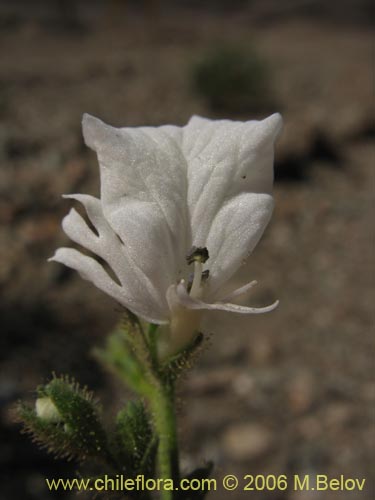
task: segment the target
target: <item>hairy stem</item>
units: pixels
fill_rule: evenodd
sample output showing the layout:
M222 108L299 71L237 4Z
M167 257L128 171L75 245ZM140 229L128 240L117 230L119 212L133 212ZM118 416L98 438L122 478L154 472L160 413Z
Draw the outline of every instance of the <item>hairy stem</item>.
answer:
M158 477L163 480L172 479L175 486L179 478L178 445L176 426L176 420L174 404L174 388L171 382L160 381L160 386L155 389L150 400L156 430L159 439L157 456L158 472ZM175 497L174 491L161 491L161 500L173 500Z

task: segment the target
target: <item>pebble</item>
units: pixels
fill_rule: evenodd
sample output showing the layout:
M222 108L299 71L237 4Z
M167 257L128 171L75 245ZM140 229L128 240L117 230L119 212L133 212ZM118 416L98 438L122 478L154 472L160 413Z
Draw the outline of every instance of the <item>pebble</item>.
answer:
M300 414L304 413L310 409L314 399L314 381L312 375L308 372L300 371L302 372L297 372L293 380L290 382L287 390L288 394L288 398L289 406L291 410L294 414Z
M252 460L260 457L269 451L273 444L273 438L272 434L267 428L260 424L252 423L241 423L229 427L223 436L223 445L225 450L231 459L240 461L247 460Z

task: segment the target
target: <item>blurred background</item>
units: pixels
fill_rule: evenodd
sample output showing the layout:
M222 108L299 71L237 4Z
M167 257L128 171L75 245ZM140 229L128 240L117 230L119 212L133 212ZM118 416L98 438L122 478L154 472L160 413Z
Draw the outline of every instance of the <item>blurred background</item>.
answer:
M1 329L0 428L1 500L42 500L50 498L73 498L73 494L48 492L43 478L72 476L76 468L39 451L12 421L12 409L19 398L32 401L36 385L49 379L51 372L69 373L97 392L109 417L124 401L123 391L93 359L90 348L100 344L119 318L119 307L74 272L46 261L58 246L68 244L59 224L71 203L61 199L61 193L98 193L99 179L95 155L83 145L80 127L82 112L88 112L116 126L184 124L193 113L214 118L250 119L264 117L277 110L283 114L285 126L276 151L275 213L271 225L250 260L247 273L260 284L252 302L265 304L279 297L281 306L274 313L231 324L225 315L220 316L209 346L180 386L179 420L185 471L209 458L216 462L215 478L227 474L324 474L367 478L367 492L292 492L251 492L253 500L371 499L371 467L374 457L374 346L370 331L374 318L374 266L370 242L373 237L374 126L371 81L371 2L366 0L206 0L0 0L0 245ZM225 499L224 491L212 492L211 499ZM239 491L229 494L233 500L247 497Z

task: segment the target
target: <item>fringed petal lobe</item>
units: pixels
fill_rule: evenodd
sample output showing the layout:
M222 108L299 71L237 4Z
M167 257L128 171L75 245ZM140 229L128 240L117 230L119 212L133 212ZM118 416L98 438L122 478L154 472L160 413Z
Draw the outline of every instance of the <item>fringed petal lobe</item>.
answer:
M158 321L164 321L168 316L168 309L159 290L154 286L140 268L132 263L128 255L127 249L106 220L102 212L100 201L94 197L86 195L75 194L64 196L77 200L83 204L90 220L99 235L94 233L88 226L83 218L73 209L63 220L63 228L65 232L72 240L105 260L115 273L122 286L122 293L120 302L126 307L133 311L134 303L147 305L148 314Z
M77 271L83 279L90 281L98 288L121 304L125 305L130 310L135 314L140 316L147 321L158 324L165 324L169 321L166 319L162 319L158 316L154 317L154 312L148 303L137 301L134 297L127 294L124 288L116 283L107 273L104 269L94 258L84 255L80 252L72 248L66 248L62 247L57 250L55 255L48 260L58 262Z
M218 301L214 303L207 303L201 300L191 297L188 293L183 282L181 282L177 285L170 286L168 293L170 302L174 301L178 301L181 305L187 309L196 310L217 310L230 312L244 314L260 314L272 311L279 305L279 300L270 305L265 307L248 307L240 305L222 302Z

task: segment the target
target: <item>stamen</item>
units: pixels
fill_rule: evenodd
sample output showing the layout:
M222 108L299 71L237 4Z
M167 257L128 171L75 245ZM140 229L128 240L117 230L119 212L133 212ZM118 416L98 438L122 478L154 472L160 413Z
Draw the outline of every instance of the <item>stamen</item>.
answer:
M241 295L246 293L246 292L257 284L257 280L254 280L250 282L233 291L220 300L220 302L230 302L235 298Z
M194 279L194 273L191 273L189 276L186 287L188 293L190 294L192 287L192 286ZM208 270L204 270L201 275L201 285L205 284L207 281L209 277L209 270L207 269Z
M187 292L190 293L192 285L194 278L194 273L190 273L186 285Z
M202 262L198 260L197 259L194 263L194 276L193 281L190 292L190 296L195 297L195 298L199 297L201 293L202 271Z

